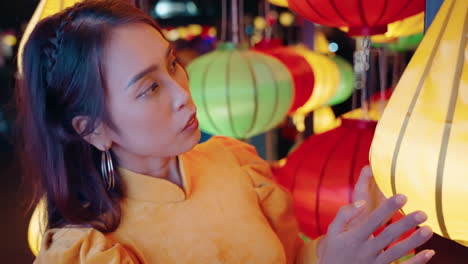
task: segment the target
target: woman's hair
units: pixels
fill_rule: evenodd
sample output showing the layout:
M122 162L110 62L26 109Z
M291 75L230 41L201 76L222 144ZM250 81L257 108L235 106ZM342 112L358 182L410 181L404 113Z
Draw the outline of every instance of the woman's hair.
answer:
M34 183L35 197L45 197L47 204L47 229L71 225L89 226L104 232L112 232L118 227L121 215L119 203L121 188L119 177L115 175L116 184L114 189L108 191L100 173L101 153L82 138L93 132L95 127L101 122L114 127L106 111L106 82L103 69L103 56L106 42L112 29L120 25L132 23L145 23L159 30L153 19L128 3L117 0L87 0L39 22L31 34L25 46L23 56L23 78L16 92L18 111L17 125L20 130L19 154L27 181ZM84 116L88 118L87 126L81 135L77 133L72 125L73 117Z

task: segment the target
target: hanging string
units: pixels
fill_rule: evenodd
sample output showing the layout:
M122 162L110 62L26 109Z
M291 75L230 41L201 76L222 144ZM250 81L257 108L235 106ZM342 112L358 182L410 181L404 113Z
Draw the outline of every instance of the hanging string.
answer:
M239 16L238 5L238 0L231 0L232 5L231 5L232 25L231 24L232 30L232 34L233 34L232 38L232 42L235 44L239 44L239 21L238 14Z
M221 42L226 42L227 26L227 0L222 0L222 7L221 30L221 34L220 38Z
M266 22L265 35L265 39L267 42L271 40L272 36L272 27L269 23L269 21L268 21L271 8L270 4L268 0L264 0L264 10L265 14L264 17Z
M353 93L352 104L353 109L357 108L357 93L360 92L360 99L361 107L362 119L368 120L369 118L368 112L367 93L367 72L369 69L370 45L371 43L369 35L364 37L360 37L356 39L356 50L354 54L354 60L355 82L355 92Z
M239 23L240 29L239 31L241 43L245 43L246 41L244 31L245 27L244 18L244 0L239 0Z
M388 72L387 55L385 49L379 47L378 52L379 67L380 81L380 93L379 106L379 110L380 116L382 115L385 107L385 99L386 101L385 94L385 90L389 87L385 87L387 86L387 70Z

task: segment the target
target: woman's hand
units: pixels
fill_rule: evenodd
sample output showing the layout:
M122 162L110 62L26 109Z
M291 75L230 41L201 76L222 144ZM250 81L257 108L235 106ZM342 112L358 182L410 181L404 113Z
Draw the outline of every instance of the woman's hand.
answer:
M429 240L432 235L432 230L427 226L421 228L406 239L385 250L389 245L398 240L401 235L425 221L428 217L421 211L411 213L400 220L388 226L376 237L371 236L375 231L386 223L406 202L406 197L400 194L387 199L380 192L373 179L371 170L367 168L362 172L355 189L355 202L341 208L334 220L330 225L324 238L319 242L318 249L319 264L387 264L399 259L415 248ZM424 250L402 264L418 264L427 263L434 254L433 250Z

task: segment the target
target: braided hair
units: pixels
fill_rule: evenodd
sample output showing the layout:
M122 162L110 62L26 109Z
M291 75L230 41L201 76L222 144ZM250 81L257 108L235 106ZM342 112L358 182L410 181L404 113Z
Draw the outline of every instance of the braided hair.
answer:
M54 34L48 38L49 45L44 46L44 53L47 57L47 62L46 81L51 84L54 68L58 57L61 50L60 48L63 42L63 36L67 26L71 23L76 15L79 11L85 4L82 2L80 2L71 7L70 7L63 12L58 15L58 20L59 18L60 23L56 30L52 32Z
M115 174L115 187L108 191L100 172L101 153L82 138L93 132L98 122L103 122L110 127L114 127L106 111L105 101L106 93L106 83L102 64L103 50L110 32L113 28L130 23L145 23L159 30L158 26L149 16L122 0L86 0L55 15L40 21L32 32L25 45L23 55L23 78L16 90L16 95L18 112L17 125L20 131L19 153L24 176L27 182L33 183L35 192L35 202L44 196L47 204L47 229L71 225L89 226L103 232L112 232L118 227L121 213L119 203L121 196L121 186L119 177ZM72 125L73 118L79 116L88 117L87 126L81 134L77 133Z

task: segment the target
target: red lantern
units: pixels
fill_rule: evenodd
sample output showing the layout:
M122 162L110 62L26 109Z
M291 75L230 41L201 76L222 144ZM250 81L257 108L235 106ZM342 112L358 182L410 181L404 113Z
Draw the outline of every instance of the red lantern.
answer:
M293 77L294 91L293 102L288 114L294 113L297 109L305 104L310 97L312 93L314 85L314 76L312 68L305 58L299 54L288 48L282 47L276 40L271 42L260 42L261 45L255 47L255 50L272 56L281 61L288 69Z
M303 142L300 146L287 157L286 164L282 167L274 170L275 176L279 183L291 191L299 224L302 230L308 237L315 238L327 232L328 225L334 218L338 210L342 206L352 202L353 187L357 180L363 167L369 164L369 150L377 122L360 120L343 119L341 126L325 133L310 137Z
M377 122L351 119L343 119L341 126L330 131L308 138L288 156L285 164L279 168L272 168L275 178L279 184L287 188L292 194L297 218L302 232L307 236L313 239L325 234L329 225L334 218L339 208L352 202L353 189L363 167L369 164L369 152ZM388 224L400 220L403 216L399 213L394 216ZM411 235L415 230L410 230L401 237L401 240ZM378 235L384 228L380 228L373 235Z
M387 31L387 24L416 14L423 11L425 7L425 0L332 0L289 0L289 7L301 16L313 22L324 25L334 27L349 27L349 35L367 35L382 34Z

